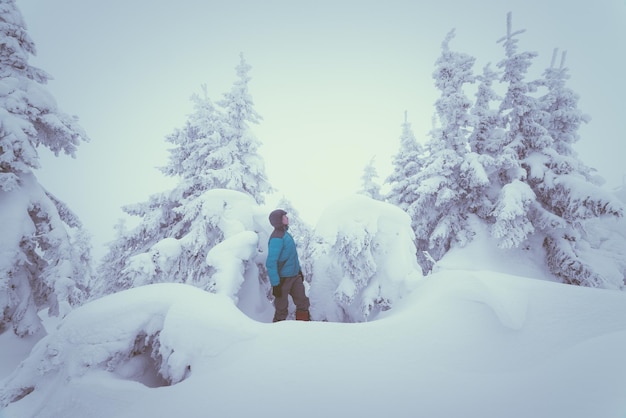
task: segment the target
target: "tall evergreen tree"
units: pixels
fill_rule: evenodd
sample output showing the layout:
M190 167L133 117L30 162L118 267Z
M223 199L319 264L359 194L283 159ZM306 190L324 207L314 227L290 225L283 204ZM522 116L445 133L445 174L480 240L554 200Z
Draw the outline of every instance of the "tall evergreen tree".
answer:
M166 141L174 145L170 150L169 163L160 170L167 176L180 178L180 183L177 188L181 190L183 198L195 197L206 190L220 188L244 191L241 187L241 182L232 178L239 178L239 173L233 172L233 162L239 158L237 149L234 143L227 142L224 138L226 123L224 116L214 105L208 96L206 86L202 86L202 95L194 94L191 99L194 104L194 112L190 114L183 128L177 129L171 134L166 137Z
M544 243L549 267L554 274L569 283L598 287L624 287L625 272L613 279L601 273L597 265L598 253L592 255L594 249L585 227L581 227L585 221L607 215L623 217L623 206L611 194L593 183L592 170L579 160L572 146L579 138L578 130L581 124L590 119L577 108L578 96L565 85L569 77L565 65L565 53L563 53L560 65L556 67L557 50L555 50L551 65L544 73L544 85L548 91L537 100L545 116L541 122L551 139L544 147L535 147L523 163L528 173L528 182L537 197L537 201L531 213L533 224L545 236Z
M417 199L416 189L418 185L415 178L422 168L424 155L424 150L421 144L417 140L409 122L406 110L401 132L399 149L392 161L393 166L393 170L390 176L386 179L386 183L390 185L390 190L387 196L388 201L406 211L411 204Z
M265 172L264 163L258 152L260 143L251 132L249 128L250 123L258 124L261 118L254 109L254 104L248 89L250 66L240 54L240 64L236 68L238 79L230 90L218 104L225 110L225 128L223 134L223 141L235 150L232 155L237 156L230 162L231 172L230 182L228 189L241 190L253 196L258 203L264 203L264 195L272 191Z
M499 150L493 146L500 143L505 132L502 126L498 109L492 107L492 103L496 104L503 99L495 91L493 85L498 79L498 74L487 64L483 69L483 73L476 78L479 82L477 89L475 101L470 111L472 118L471 134L468 139L470 149L475 156L475 161L480 162L489 180L498 169L498 158ZM473 193L475 213L482 219L487 219L493 211L493 203L497 198L498 188L489 187L481 187L478 193Z
M14 0L0 0L0 223L3 231L0 243L0 333L11 327L18 336L33 333L40 329L39 311L47 308L50 315L65 314L73 306L81 303L85 297L90 274L90 249L88 239L79 220L64 203L56 198L39 184L33 172L39 165L38 146L46 147L56 155L64 153L74 157L77 146L88 138L75 118L60 111L54 99L44 87L50 76L43 71L28 64L28 58L35 53L35 46L27 32L25 24Z
M476 94L476 99L470 111L473 117L472 132L469 137L470 149L479 154L487 156L496 154L499 150L498 148L493 148L494 143L499 144L495 137L503 134L502 124L499 117L499 112L497 108L492 108L492 102L499 103L502 99L495 91L493 85L498 79L498 73L492 70L489 63L483 69L483 73L476 78L479 82Z
M409 122L407 112L405 112L400 139L400 146L392 161L393 165L393 170L390 176L385 180L390 187L387 197L387 201L409 213L415 203L418 199L418 189L420 185L420 177L427 154L424 148L417 140ZM428 237L419 236L415 235L415 242L416 246L419 250L416 255L419 263L424 273L428 273L432 267L432 263L431 258L426 251L429 242ZM417 221L411 217L411 226L414 231L417 230Z
M239 78L233 88L216 107L203 89L203 95L193 95L194 111L188 118L183 128L176 130L165 139L173 144L168 165L162 168L163 173L181 180L172 190L153 195L147 202L126 206L125 212L141 219L139 225L130 231L125 231L112 243L99 272L101 279L98 293L105 294L148 283L163 282L179 282L192 284L210 291L216 291L220 286L215 277L216 269L207 259L211 250L232 235L232 224L241 225L234 230L261 232L264 228L256 226L253 214L256 205L270 188L265 178L262 159L256 152L259 142L249 134L247 123L258 119L247 90L249 67L243 59L237 69ZM250 263L248 269L256 268L256 263ZM118 260L111 263L106 260Z
M374 163L375 157L372 157L368 163L364 168L363 173L361 177L361 188L359 191L359 193L369 197L376 200L383 200L383 197L381 193L381 187L376 180L379 176Z
M590 170L577 158L570 145L578 140L578 128L587 118L577 108L577 96L564 86L568 71L562 66L556 69L553 63L540 80L526 81L526 74L536 53L530 52L517 53L517 36L525 30L513 32L510 12L507 17L507 35L500 40L505 48L505 57L498 65L504 70L501 80L506 85L506 93L499 110L504 135L493 135L488 149L496 151L496 168L490 177L492 185L500 191L491 215L492 233L504 248L519 247L531 237L540 237L546 252L546 261L552 273L566 282L591 286L612 287L624 286L608 283L593 260L583 226L585 220L605 215L623 217L623 207L618 201L591 182ZM546 95L537 97L539 88L547 89Z
M517 36L525 32L525 29L513 32L511 12L507 16L507 34L497 42L502 43L505 49L505 58L497 64L503 71L500 81L507 89L499 108L500 121L505 134L491 137L492 142L487 145L488 149L493 150L497 153L496 168L491 175L491 181L495 189L499 191L492 214L493 219L492 234L499 239L501 246L506 248L517 247L535 231L527 213L536 197L526 182L526 171L521 164L532 147L544 145L551 140L539 122L543 116L537 104L537 99L532 95L537 89L540 82L536 81L528 82L526 76L533 59L537 56L536 52L524 52L518 53Z
M472 103L464 92L464 85L474 83L476 78L471 71L476 59L468 55L450 50L449 43L454 36L454 31L450 31L442 44L442 55L438 58L433 76L436 86L441 92L440 98L436 101L436 115L441 125L430 131L431 139L427 144L428 152L423 161L423 167L414 180L418 185L414 202L409 206L408 211L415 224L415 232L419 251L427 251L437 260L455 243L464 246L471 238L472 233L468 220L468 214L476 213L482 202L482 190L488 186L488 178L479 156L471 151L468 140L473 119L469 112Z

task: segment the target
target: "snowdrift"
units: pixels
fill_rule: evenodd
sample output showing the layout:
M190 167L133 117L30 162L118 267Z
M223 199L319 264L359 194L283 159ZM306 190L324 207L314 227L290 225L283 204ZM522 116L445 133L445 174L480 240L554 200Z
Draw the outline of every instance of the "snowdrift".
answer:
M257 323L239 311L230 298L181 284L156 284L133 289L99 299L71 312L55 331L40 341L26 360L4 381L0 395L4 417L120 417L292 416L427 417L623 417L626 412L626 364L622 359L626 344L626 295L618 292L577 287L484 271L442 271L422 280L416 289L373 322L353 324L290 321L274 324Z

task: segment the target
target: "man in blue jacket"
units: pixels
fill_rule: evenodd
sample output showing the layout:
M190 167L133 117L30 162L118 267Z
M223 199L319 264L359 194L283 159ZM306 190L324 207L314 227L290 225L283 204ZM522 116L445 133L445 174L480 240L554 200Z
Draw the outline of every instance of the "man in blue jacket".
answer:
M275 314L273 322L285 320L288 314L288 296L291 295L296 308L296 320L310 321L309 309L310 303L305 291L301 269L295 243L292 236L287 232L289 221L287 214L284 210L278 209L270 213L269 218L270 223L274 228L268 243L268 255L266 261L266 265L274 297Z

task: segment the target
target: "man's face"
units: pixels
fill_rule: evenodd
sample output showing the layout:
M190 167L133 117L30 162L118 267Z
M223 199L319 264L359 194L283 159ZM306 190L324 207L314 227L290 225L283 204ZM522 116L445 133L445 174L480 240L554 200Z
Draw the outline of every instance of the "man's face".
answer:
M287 225L289 224L289 220L287 215L283 215L282 219L282 223L283 225Z

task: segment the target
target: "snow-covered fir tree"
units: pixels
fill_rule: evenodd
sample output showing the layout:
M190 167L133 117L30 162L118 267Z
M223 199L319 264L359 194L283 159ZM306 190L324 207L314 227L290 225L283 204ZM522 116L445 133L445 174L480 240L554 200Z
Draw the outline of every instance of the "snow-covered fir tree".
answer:
M502 99L494 89L494 84L498 79L498 73L492 70L489 63L483 69L483 73L477 76L478 84L476 95L476 99L470 111L473 118L472 131L469 137L469 144L471 150L481 155L488 156L494 156L500 149L493 147L501 142L495 140L499 136L504 134L499 117L499 112L497 108L492 107L492 103L498 104Z
M223 133L223 143L227 144L232 151L232 156L227 162L230 169L230 176L227 189L240 190L253 196L258 203L264 203L264 195L273 191L265 172L264 162L258 152L260 141L250 132L249 123L259 123L261 118L254 109L253 99L248 90L248 85L251 78L248 74L251 67L245 60L241 53L239 64L236 68L238 79L230 90L218 104L225 110L225 121Z
M408 113L405 111L400 140L400 144L398 152L393 157L392 162L393 168L392 172L385 181L389 186L389 190L386 196L386 200L408 213L410 208L418 198L419 176L423 167L424 161L426 154L424 147L418 142L408 120ZM418 261L424 273L429 272L432 267L432 263L428 254L422 250L417 253ZM419 248L428 248L428 238L416 237L416 246ZM415 221L411 219L411 225L414 231L417 226Z
M375 157L372 157L368 163L364 168L363 173L361 177L361 187L358 193L369 197L376 200L384 200L381 192L381 187L377 180L379 177L377 170L374 164L375 160Z
M336 202L323 213L315 229L312 243L313 277L310 290L311 314L315 320L337 322L363 322L373 319L380 312L390 309L412 286L421 276L415 255L414 237L409 216L396 206L359 195Z
M488 179L498 170L498 161L499 149L494 146L500 143L505 132L502 126L499 110L496 106L492 107L492 102L496 105L503 99L494 91L494 84L498 79L498 73L492 70L489 63L483 69L483 73L477 76L478 84L475 101L470 111L472 118L471 134L468 139L470 149L478 162L482 165ZM476 201L474 205L476 215L483 219L488 218L493 211L493 202L497 199L498 187L494 187L489 180L489 185L481 188L478 192L472 195Z
M440 125L431 131L431 139L420 159L419 170L404 182L396 178L389 200L408 212L413 221L420 263L426 272L428 261L419 255L426 250L436 259L441 258L453 244L464 245L474 234L467 216L473 214L490 225L491 232L503 249L541 244L546 252L546 263L553 274L568 283L607 288L623 288L626 276L619 234L610 235L601 219L606 216L617 218L623 217L623 205L612 195L595 185L592 171L579 160L571 146L579 139L578 128L589 119L577 107L578 96L564 85L568 77L563 58L559 67L555 65L556 56L542 79L527 81L528 70L537 54L533 52L518 52L517 37L525 31L513 31L510 13L507 17L507 34L500 40L505 50L505 58L499 62L500 76L485 65L482 76L474 77L471 73L474 58L450 51L449 43L455 33L449 33L442 45L443 53L437 61L434 77L442 96L436 101L436 115ZM475 80L479 82L473 107L465 95L464 88ZM505 92L501 99L493 86L496 79ZM601 242L613 242L612 250Z
M203 88L203 95L193 95L194 110L183 127L167 137L167 141L175 145L170 151L169 164L161 170L167 175L178 178L180 182L171 190L153 195L145 202L124 207L127 213L140 219L139 224L131 230L123 232L109 247L109 252L99 270L100 281L98 294L106 294L145 284L161 282L177 282L191 284L212 292L221 292L235 298L242 283L235 284L221 279L232 276L221 274L226 261L232 269L242 268L239 278L249 277L259 286L258 256L267 242L259 236L267 236L269 225L265 214L258 215L258 203L270 188L265 179L263 161L256 151L258 143L248 132L247 123L258 119L247 90L249 68L243 59L237 69L239 79L222 104L215 107ZM241 245L240 260L221 260L218 255L224 245Z
M390 190L386 197L388 201L406 211L408 208L417 198L416 189L418 185L415 177L422 169L424 154L424 150L421 144L417 140L409 122L407 113L405 110L404 120L401 133L399 150L394 156L392 162L393 170L386 180L386 183L390 185Z
M436 68L433 74L436 87L442 92L436 103L436 114L439 124L430 133L431 138L427 144L427 152L421 162L421 169L412 180L418 186L415 190L415 198L406 209L413 220L417 243L418 251L428 251L433 258L437 260L455 243L462 246L471 239L472 233L468 218L469 214L476 213L483 204L483 190L490 184L479 155L471 151L468 139L473 119L469 111L472 103L464 93L464 86L476 82L472 70L475 58L463 53L452 51L448 44L454 36L454 31L450 31L442 44L442 53L436 62Z
M165 139L175 146L170 152L170 164L162 169L167 176L180 176L186 184L187 192L202 191L214 188L221 188L240 191L249 194L259 203L263 203L266 194L272 191L265 172L264 161L258 153L260 143L251 132L249 123L259 123L260 117L255 111L252 98L248 91L248 84L250 80L248 73L251 67L246 63L242 54L240 63L236 68L238 79L234 84L230 92L226 93L217 108L208 96L205 85L201 95L196 94L191 97L194 104L194 113L190 115L184 128L178 129Z
M189 116L183 128L176 129L173 133L166 137L166 141L174 145L170 150L169 163L160 170L167 176L180 178L180 184L178 189L183 190L183 198L195 197L208 189L222 188L243 191L240 173L233 173L232 165L239 157L236 145L225 140L223 135L227 125L224 116L215 106L208 95L206 86L202 86L202 95L196 94L192 95L191 99L194 105L194 111Z
M513 31L510 12L507 17L507 34L500 40L505 50L505 58L497 65L504 70L500 81L506 86L506 92L499 109L504 135L493 135L487 150L496 150L496 170L490 173L490 181L499 191L490 219L493 236L499 239L500 246L504 248L519 247L537 241L542 242L546 252L546 261L552 273L566 282L581 285L617 288L623 287L624 276L602 274L597 255L593 256L583 225L586 220L606 215L623 217L622 204L591 182L590 171L576 156L570 145L579 139L577 132L581 123L588 120L577 108L577 96L565 86L567 72L563 65L557 68L553 63L540 80L527 81L527 72L537 54L533 52L517 52L517 36L525 30ZM538 93L540 87L548 90L542 97Z
M599 253L605 253L604 248L599 252L585 225L586 220L606 216L623 217L623 206L614 196L593 182L592 170L580 161L572 146L579 138L578 130L581 124L590 119L577 108L578 96L565 85L569 77L565 65L565 54L563 54L560 65L556 66L557 51L555 50L551 65L544 73L544 85L548 92L538 99L538 104L543 116L541 123L550 139L534 146L529 147L522 164L527 173L527 181L538 199L530 213L533 225L543 235L548 265L553 273L568 283L607 288L623 288L626 271L623 267L617 269L616 274L607 274L605 268L599 265ZM610 263L610 259L603 262Z
M89 239L76 215L64 204L39 184L33 172L39 165L38 147L43 146L57 155L63 153L74 157L77 146L88 138L76 118L59 111L55 100L44 86L50 77L43 71L28 64L29 57L35 54L35 46L27 31L21 14L14 0L0 0L0 144L0 222L3 231L0 243L0 333L10 328L18 335L32 334L40 328L38 312L47 308L49 315L66 314L72 307L81 303L85 298L90 277L90 248Z
M623 216L623 206L611 195L594 184L590 169L578 159L571 146L579 139L578 132L580 125L589 119L577 109L578 96L564 86L568 77L563 58L560 67L555 66L555 56L543 79L527 81L527 72L537 54L533 52L518 52L517 37L525 31L513 31L510 13L507 17L507 33L501 40L505 50L505 58L497 64L503 70L499 80L506 90L496 114L490 107L490 102L500 100L491 86L497 75L486 66L481 77L475 104L470 113L474 116L468 145L475 154L465 164L474 168L474 183L463 189L468 193L465 200L471 203L459 213L474 213L491 225L491 232L502 248L522 247L542 243L546 251L546 262L553 274L568 283L622 289L625 276L623 263L614 263L620 257L602 247L597 237L601 228L595 219L607 215L619 218ZM467 184L468 175L455 176L455 170L446 170L445 162L455 161L450 156L442 158L434 171L428 175L429 166L439 151L430 142L428 162L423 171L422 190L445 183L437 173L459 185ZM438 115L446 103L462 103L456 90L448 90L438 104ZM412 213L414 219L424 219L424 224L428 223L428 210L420 217ZM445 133L438 138L460 138L464 136ZM447 149L461 150L462 143L447 145ZM434 229L430 235L431 245L438 235ZM592 218L594 233L588 233ZM437 201L432 200L430 206L438 208ZM419 236L423 230L418 225L416 231ZM442 189L436 188L438 200ZM460 132L452 125L452 132ZM445 132L445 126L438 132Z
M522 166L528 147L542 146L551 141L545 129L540 123L543 116L536 99L532 94L540 84L538 80L527 82L527 73L537 53L528 51L518 52L518 36L526 30L512 31L511 12L507 16L507 34L497 42L504 44L505 58L496 65L503 70L500 80L506 90L499 107L499 120L505 134L491 136L486 148L496 152L495 169L489 174L492 185L497 192L492 217L492 235L500 240L500 245L504 248L517 247L529 237L534 231L528 212L536 196L526 182L526 171Z

